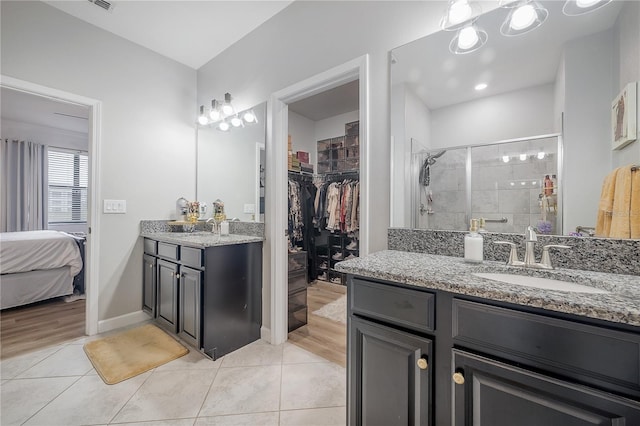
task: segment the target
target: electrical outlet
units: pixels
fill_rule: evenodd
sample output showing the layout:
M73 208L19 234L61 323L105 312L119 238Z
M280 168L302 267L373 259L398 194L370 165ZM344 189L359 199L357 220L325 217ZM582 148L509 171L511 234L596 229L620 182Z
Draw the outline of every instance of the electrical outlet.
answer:
M255 213L255 204L244 204L244 213L248 214L252 214Z

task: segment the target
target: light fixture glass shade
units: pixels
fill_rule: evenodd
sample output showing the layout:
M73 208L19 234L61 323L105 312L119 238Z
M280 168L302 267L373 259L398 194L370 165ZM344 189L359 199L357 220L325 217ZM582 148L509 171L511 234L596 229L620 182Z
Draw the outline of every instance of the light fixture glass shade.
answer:
M612 1L610 0L567 0L563 7L563 13L568 16L576 16L588 13L596 10L606 5Z
M519 157L520 161L524 161L527 160L527 154L520 154Z
M541 160L545 158L546 155L544 151L541 151L537 153L537 158Z
M516 2L508 16L501 26L500 33L506 36L515 36L524 34L540 26L547 19L548 11L541 5L538 2L531 0Z
M234 113L234 109L231 103L231 96L228 92L225 95L225 100L221 107L222 113L226 116L232 115Z
M450 51L455 54L463 54L470 53L477 50L485 44L488 38L487 33L484 31L479 29L474 25L468 25L458 31L456 35L450 43L449 48Z
M241 118L236 115L237 116L232 117L230 121L231 125L234 127L239 127L243 125L243 122Z
M502 156L502 160L504 163L508 163L510 161L510 157L508 155L504 155Z
M469 24L476 21L481 11L482 10L478 2L466 0L450 0L445 11L443 18L441 19L440 26L444 31L456 31Z
M206 115L205 116L204 105L200 106L200 113L197 120L200 125L207 125L208 123L208 119Z
M228 122L223 120L224 121L220 121L217 127L217 129L221 131L226 132L230 130L230 126Z
M243 120L247 123L252 123L257 122L257 119L255 114L253 110L247 110L249 111L245 111L243 115Z
M212 99L212 106L209 114L210 118L213 122L215 122L221 119L221 114L219 102L214 99L213 101Z

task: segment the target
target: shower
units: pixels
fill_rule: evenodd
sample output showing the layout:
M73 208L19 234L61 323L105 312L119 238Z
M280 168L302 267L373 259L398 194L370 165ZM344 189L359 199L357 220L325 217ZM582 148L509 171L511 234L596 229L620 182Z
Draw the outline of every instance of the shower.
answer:
M430 166L436 163L436 159L442 156L447 150L443 150L435 154L428 153L420 169L419 178L419 182L421 186L428 187L430 184Z

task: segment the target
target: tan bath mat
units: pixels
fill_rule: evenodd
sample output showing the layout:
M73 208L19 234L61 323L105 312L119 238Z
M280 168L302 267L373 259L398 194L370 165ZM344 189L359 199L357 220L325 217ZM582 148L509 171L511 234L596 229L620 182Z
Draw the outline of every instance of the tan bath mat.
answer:
M115 384L166 363L187 354L189 350L166 333L153 324L148 324L124 332L86 343L83 348L85 352L101 378L108 384Z

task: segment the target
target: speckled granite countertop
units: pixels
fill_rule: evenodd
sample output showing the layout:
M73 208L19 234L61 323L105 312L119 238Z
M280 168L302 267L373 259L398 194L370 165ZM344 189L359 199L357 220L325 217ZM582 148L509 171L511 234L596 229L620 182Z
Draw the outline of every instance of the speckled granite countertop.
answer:
M190 233L168 232L143 232L140 236L158 241L199 248L228 245L240 244L264 241L264 238L260 237L234 234L219 236L210 232L196 232Z
M391 281L413 286L472 296L577 315L636 326L640 326L640 277L636 276L564 269L559 269L547 271L506 266L503 262L487 261L481 264L473 264L465 263L463 258L388 250L375 253L365 257L348 260L336 264L336 269L342 272L372 278ZM592 294L540 289L503 283L474 276L471 274L483 272L520 274L573 282L609 291L609 294Z

